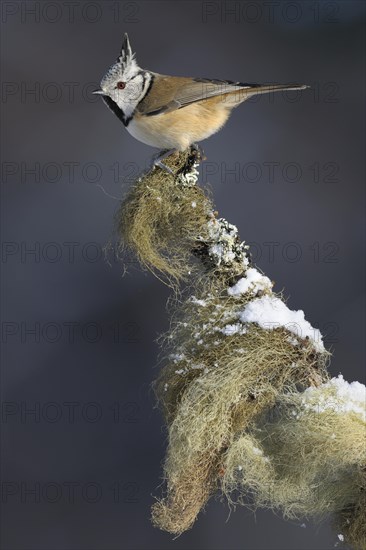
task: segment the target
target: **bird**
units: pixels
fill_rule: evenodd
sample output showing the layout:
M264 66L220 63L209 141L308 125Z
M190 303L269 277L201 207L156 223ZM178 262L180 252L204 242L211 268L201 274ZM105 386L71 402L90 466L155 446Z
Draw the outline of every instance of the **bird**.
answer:
M133 137L147 145L166 151L184 151L191 146L211 136L221 129L227 121L233 109L254 95L287 90L301 90L310 87L302 84L256 84L214 79L163 75L140 67L131 48L129 38L126 32L123 40L121 52L116 61L108 70L101 81L100 88L92 93L101 95L102 99L123 124L126 129Z

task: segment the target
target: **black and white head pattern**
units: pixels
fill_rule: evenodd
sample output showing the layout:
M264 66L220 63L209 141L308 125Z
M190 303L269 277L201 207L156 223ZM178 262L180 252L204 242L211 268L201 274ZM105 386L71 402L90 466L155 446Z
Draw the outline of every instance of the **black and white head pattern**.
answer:
M115 64L112 65L101 81L101 90L103 93L102 97L107 105L118 117L127 126L132 117L137 106L145 96L150 86L153 77L149 72L141 69L138 65L132 52L127 33L125 34L120 55Z

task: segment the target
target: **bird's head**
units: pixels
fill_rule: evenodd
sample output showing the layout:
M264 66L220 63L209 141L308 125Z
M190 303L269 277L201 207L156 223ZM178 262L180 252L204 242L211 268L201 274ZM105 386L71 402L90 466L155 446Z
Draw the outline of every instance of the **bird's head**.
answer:
M144 97L149 87L152 76L149 72L141 69L138 65L132 52L127 33L125 34L120 55L117 60L109 69L101 81L100 86L100 90L97 90L93 93L100 94L107 105L125 124L127 124L137 105Z

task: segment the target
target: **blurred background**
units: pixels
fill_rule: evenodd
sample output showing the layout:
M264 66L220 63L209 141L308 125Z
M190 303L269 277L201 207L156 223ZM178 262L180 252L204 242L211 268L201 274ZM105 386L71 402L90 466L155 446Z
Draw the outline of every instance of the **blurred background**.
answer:
M192 530L177 538L151 527L149 515L154 496L159 496L166 437L161 414L156 408L150 384L157 375L157 336L168 327L167 301L170 291L150 274L131 264L127 275L111 250L106 261L103 248L113 236L113 220L119 200L156 151L134 140L101 100L90 94L119 53L124 31L128 33L140 66L160 73L259 82L301 82L312 86L303 93L277 94L246 102L236 110L223 130L202 144L208 160L201 166L201 181L211 186L219 214L238 226L242 239L251 244L254 261L276 284L276 291L284 290L291 309L303 309L308 320L323 332L327 347L333 351L330 374L364 382L364 171L365 3L356 1L313 2L205 1L28 1L2 2L2 281L2 549L7 550L141 550L333 549L339 540L327 525L285 521L270 512L229 511L228 504L212 499Z

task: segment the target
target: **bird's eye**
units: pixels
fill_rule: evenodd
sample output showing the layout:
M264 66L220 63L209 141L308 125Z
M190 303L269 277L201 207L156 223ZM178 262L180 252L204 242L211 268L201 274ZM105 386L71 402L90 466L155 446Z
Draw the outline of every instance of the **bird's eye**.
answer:
M126 84L126 83L122 81L118 81L120 82L117 82L117 88L122 90L123 89L125 88Z

